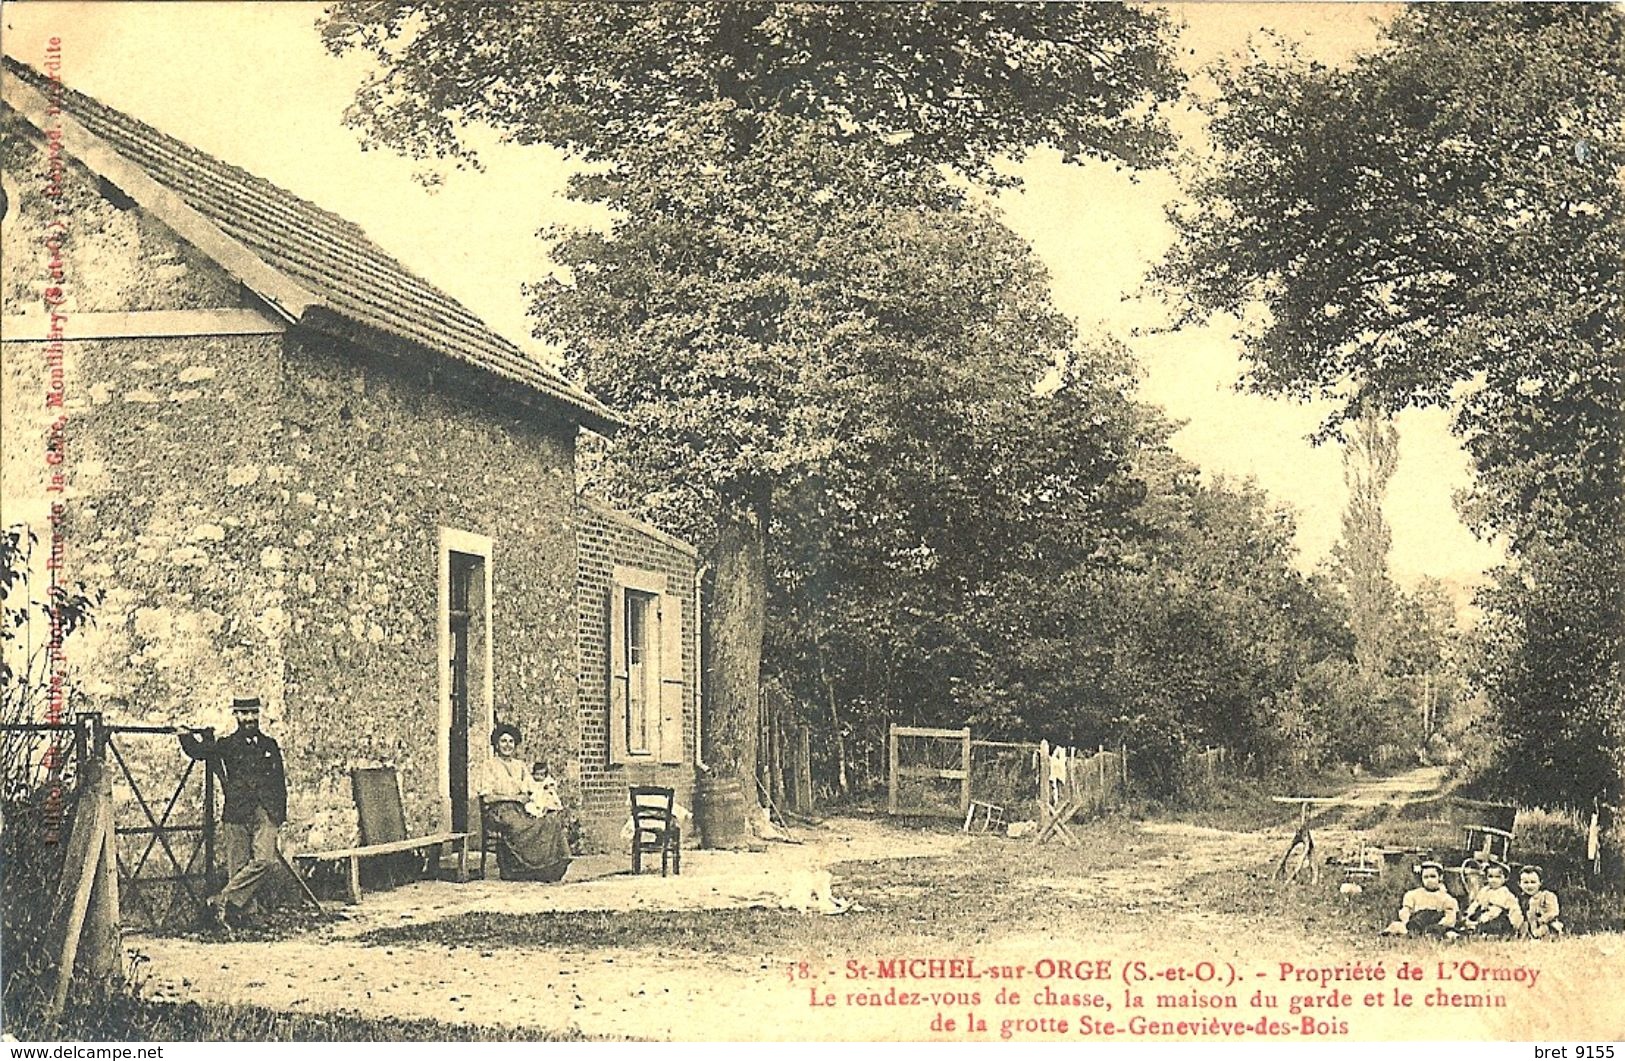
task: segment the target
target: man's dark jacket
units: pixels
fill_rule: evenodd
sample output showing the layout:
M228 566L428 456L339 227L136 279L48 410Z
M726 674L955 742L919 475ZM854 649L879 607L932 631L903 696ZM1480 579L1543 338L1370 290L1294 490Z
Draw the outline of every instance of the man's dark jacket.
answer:
M221 821L226 823L247 825L253 823L255 807L263 807L272 823L280 826L286 822L287 789L282 756L277 742L262 732L247 733L241 727L226 737L211 741L200 734L187 733L180 736L182 750L193 759L212 761L221 769L225 800Z

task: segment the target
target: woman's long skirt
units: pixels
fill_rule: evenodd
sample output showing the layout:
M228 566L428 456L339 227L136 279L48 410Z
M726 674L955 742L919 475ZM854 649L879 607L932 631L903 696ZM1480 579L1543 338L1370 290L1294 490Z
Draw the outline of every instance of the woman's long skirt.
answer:
M495 831L501 840L497 847L498 863L503 880L530 880L556 882L566 874L571 857L562 826L562 814L549 813L539 818L531 815L517 801L488 804L485 809L487 826Z

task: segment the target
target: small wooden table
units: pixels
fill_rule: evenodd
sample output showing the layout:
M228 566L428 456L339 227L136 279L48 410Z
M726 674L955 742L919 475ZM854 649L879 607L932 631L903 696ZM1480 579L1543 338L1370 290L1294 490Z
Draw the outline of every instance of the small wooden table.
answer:
M471 834L464 832L447 832L427 836L321 852L308 852L295 855L295 861L304 876L308 877L318 863L347 861L347 893L350 904L359 903L361 896L359 868L361 859L413 851L420 851L450 843L456 844L458 854L457 883L465 883L468 879L468 839Z

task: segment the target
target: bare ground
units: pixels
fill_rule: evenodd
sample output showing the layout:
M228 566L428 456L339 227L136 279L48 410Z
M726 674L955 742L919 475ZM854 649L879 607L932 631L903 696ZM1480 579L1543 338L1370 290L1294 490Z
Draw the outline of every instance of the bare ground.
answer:
M1607 1039L1625 1034L1625 968L1618 934L1599 934L1542 945L1475 943L1467 947L1380 940L1369 934L1390 914L1356 906L1325 882L1285 902L1268 876L1295 823L1244 832L1172 822L1106 822L1074 827L1077 847L900 826L880 820L840 819L798 832L801 844L774 844L758 853L688 851L681 877L613 873L619 860L582 860L564 885L426 882L370 894L336 920L295 938L269 941L150 937L130 941L146 957L147 989L154 998L251 1003L292 1011L335 1012L652 1039L853 1039L937 1037L927 1027L935 1008L858 1007L847 993L873 988L981 990L985 1014L1077 1016L1072 1010L999 1010L989 1005L999 984L987 981L903 983L848 978L848 965L895 957L975 957L979 967L1108 959L1115 978L1102 985L1051 979L1055 990L1103 989L1121 1010L1124 963L1193 969L1199 961L1240 970L1243 992L1266 985L1282 996L1317 988L1280 982L1279 962L1314 967L1381 960L1390 974L1402 960L1416 960L1433 976L1439 964L1468 959L1482 966L1538 968L1538 986L1495 985L1507 1008L1347 1012L1352 1038ZM1356 782L1348 795L1365 808L1427 796L1440 781L1434 772ZM824 868L832 873L835 894L858 905L837 917L782 907L781 900L815 885ZM1315 831L1324 851L1357 843L1359 834L1330 814ZM1453 991L1484 991L1487 984L1457 982ZM813 1006L832 993L837 1006ZM1029 974L1022 988L1042 988Z

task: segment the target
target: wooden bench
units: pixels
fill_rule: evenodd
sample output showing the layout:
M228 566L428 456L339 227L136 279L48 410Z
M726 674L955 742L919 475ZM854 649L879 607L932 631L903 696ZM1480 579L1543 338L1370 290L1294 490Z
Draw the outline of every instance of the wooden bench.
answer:
M360 862L365 858L412 852L424 852L448 843L456 843L458 847L458 867L456 880L460 883L467 881L468 833L449 832L422 837L328 851L297 854L294 859L307 879L318 863L347 861L347 897L350 904L359 903L361 897Z
M361 843L357 846L327 851L299 853L294 857L302 875L308 878L318 864L347 862L347 896L350 903L359 903L361 896L360 864L363 859L415 852L425 854L425 860L445 844L457 844L458 859L456 881L467 882L468 846L469 832L445 832L415 837L407 836L398 779L393 767L352 769L352 789L357 808Z

